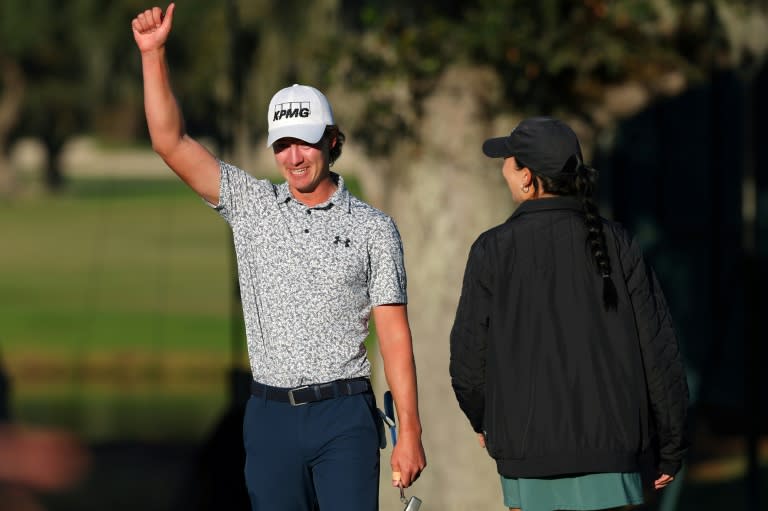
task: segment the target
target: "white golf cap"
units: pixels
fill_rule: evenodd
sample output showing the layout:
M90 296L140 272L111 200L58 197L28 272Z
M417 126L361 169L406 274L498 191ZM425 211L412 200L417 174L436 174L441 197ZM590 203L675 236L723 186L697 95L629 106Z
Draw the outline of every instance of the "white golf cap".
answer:
M310 86L295 84L279 91L272 97L268 110L268 132L267 147L270 147L278 139L288 137L299 139L309 143L315 143L320 140L327 126L335 124L331 107L326 97L318 90Z

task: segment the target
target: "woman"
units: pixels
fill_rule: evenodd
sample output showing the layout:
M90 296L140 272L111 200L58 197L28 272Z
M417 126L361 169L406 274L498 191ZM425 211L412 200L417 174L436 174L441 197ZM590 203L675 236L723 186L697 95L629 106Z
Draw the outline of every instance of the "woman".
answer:
M642 503L641 460L650 456L655 466L655 489L666 487L680 468L687 446L684 429L688 403L688 391L677 342L663 293L651 268L644 261L640 248L621 227L600 217L592 197L598 173L583 163L577 135L562 121L543 116L524 120L508 136L488 139L482 147L486 156L504 159L502 172L518 208L506 222L480 235L471 248L451 337L450 373L456 397L481 443L496 461L501 478L505 505L512 510L535 511L605 509Z

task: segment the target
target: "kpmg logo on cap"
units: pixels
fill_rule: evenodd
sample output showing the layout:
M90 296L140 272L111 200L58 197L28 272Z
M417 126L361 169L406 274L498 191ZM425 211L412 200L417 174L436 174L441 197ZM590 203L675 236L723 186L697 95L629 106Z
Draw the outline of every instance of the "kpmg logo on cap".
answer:
M284 119L301 118L307 118L311 116L310 101L302 101L300 102L294 102L280 103L275 105L273 115L273 122L279 121Z

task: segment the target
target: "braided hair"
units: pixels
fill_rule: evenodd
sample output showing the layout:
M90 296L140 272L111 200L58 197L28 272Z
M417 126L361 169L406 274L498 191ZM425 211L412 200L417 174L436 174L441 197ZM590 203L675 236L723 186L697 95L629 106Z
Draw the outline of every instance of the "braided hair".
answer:
M597 206L592 197L597 185L598 171L584 164L577 155L573 155L566 163L562 171L554 176L548 176L537 173L529 168L533 176L532 183L534 190L538 192L540 182L544 193L566 196L575 196L581 200L587 234L586 242L591 251L597 272L601 276L603 283L603 305L606 310L615 310L618 302L618 297L616 289L611 277L611 262L607 251L605 234ZM518 168L523 168L528 166L517 160Z

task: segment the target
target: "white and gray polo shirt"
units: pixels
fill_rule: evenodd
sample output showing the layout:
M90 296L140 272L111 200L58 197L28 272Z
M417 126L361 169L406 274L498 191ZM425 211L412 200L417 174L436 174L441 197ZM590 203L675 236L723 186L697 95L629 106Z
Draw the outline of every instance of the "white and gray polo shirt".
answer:
M257 179L239 168L221 161L220 203L214 207L232 227L250 362L254 380L272 386L289 387L371 375L363 343L368 333L368 322L372 307L387 304L407 303L406 282L401 238L391 217L350 195L340 175L332 174L338 183L338 189L327 202L309 208L293 198L286 183L276 185L267 180Z

